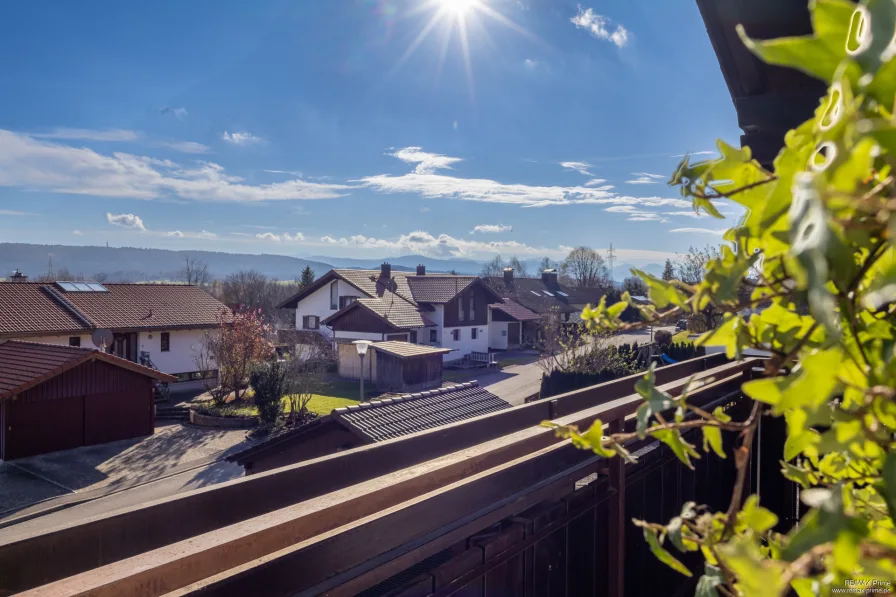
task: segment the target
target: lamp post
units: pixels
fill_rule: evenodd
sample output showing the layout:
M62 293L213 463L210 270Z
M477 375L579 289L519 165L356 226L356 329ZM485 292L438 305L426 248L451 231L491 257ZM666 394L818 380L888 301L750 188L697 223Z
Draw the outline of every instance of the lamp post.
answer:
M364 358L367 352L368 348L372 342L365 340L352 341L356 348L357 352L360 358L361 365L360 376L360 400L364 401L365 396L364 389Z

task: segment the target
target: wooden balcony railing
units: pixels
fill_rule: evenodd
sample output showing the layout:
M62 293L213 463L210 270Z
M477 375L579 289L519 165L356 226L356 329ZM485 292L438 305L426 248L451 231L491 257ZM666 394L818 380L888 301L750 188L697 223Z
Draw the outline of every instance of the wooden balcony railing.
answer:
M632 447L644 451L640 462L633 466L578 450L538 424L545 419L584 426L599 417L616 430L629 426L641 398L632 395L633 376L460 423L286 467L32 535L9 528L0 539L0 590L9 593L29 589L28 595L318 595L449 595L468 587L477 595L623 595L626 586L645 586L632 560L649 567L642 540L632 536L631 516L663 519L689 495L712 505L725 493L720 483L700 483L701 478L724 481L728 464L711 456L701 460L696 472L691 472L651 442ZM719 354L659 369L656 377L666 390L677 394L692 374L713 380L691 396L694 401L740 408L739 387L756 362L729 363ZM675 584L667 571L659 569L649 580Z

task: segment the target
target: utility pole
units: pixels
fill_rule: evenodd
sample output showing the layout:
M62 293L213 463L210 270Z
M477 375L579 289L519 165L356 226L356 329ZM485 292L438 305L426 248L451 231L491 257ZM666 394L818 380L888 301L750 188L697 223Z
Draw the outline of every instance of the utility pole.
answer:
M611 243L609 248L607 252L607 259L610 277L610 281L615 281L615 272L614 272L616 256L612 243Z

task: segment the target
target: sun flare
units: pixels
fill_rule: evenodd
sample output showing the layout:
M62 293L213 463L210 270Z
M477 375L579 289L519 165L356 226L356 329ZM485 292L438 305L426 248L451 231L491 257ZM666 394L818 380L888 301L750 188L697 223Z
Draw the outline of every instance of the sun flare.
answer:
M441 9L447 12L459 15L465 14L471 9L475 8L481 4L480 0L439 0L439 4L441 5Z

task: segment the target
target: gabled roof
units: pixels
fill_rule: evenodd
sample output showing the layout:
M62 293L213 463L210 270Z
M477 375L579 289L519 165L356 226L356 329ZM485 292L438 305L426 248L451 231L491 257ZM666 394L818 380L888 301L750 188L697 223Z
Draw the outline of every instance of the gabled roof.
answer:
M550 312L572 313L577 311L586 304L596 304L605 292L598 288L574 288L560 284L546 284L542 278L514 278L512 284L506 284L503 277L486 277L486 281L505 301L509 299L532 311L542 314Z
M277 308L296 308L298 303L306 297L335 280L341 280L353 286L361 293L370 298L375 298L395 294L409 302L414 302L403 272L393 272L391 279L383 279L379 270L332 269L291 297L281 303Z
M376 318L397 329L412 329L424 327L433 327L437 325L420 312L417 307L393 294L392 299L366 298L359 299L336 312L320 322L324 325L329 325L353 310L363 309Z
M383 441L509 408L510 404L481 387L474 381L449 387L367 402L334 410L332 416L351 431L368 441Z
M506 299L504 303L489 305L492 310L500 311L518 321L534 321L542 319L540 315L513 301L508 299Z
M217 325L217 315L227 307L199 287L180 284L105 284L106 292L65 292L54 283L0 282L0 336L38 335L52 333L84 333L101 327L115 330L192 328L213 327Z
M410 343L402 341L383 341L373 343L370 348L402 358L409 358L437 354L446 354L452 352L454 349L435 347Z
M175 377L98 350L76 347L11 340L0 343L0 400L19 394L43 382L91 360L98 360L162 381L171 383L177 381Z
M423 275L425 276L408 276L407 281L411 294L416 302L441 304L448 302L463 291L478 279L474 276L455 276L451 275L445 276Z

